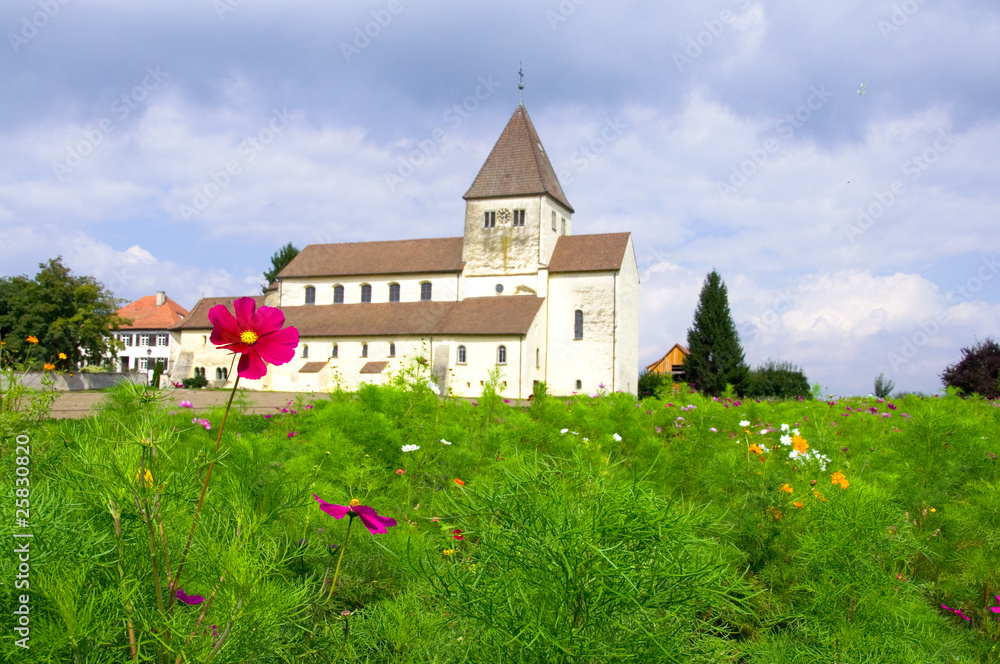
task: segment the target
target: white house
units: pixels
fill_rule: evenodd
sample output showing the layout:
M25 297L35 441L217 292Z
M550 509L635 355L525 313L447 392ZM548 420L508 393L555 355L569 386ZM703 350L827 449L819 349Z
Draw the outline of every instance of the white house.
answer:
M381 382L415 357L423 357L441 391L461 396L478 396L491 370L500 369L506 395L525 399L541 381L556 395L600 390L636 392L638 376L638 272L630 233L573 236L571 207L523 104L517 108L467 193L463 236L447 238L307 245L257 302L282 308L288 324L299 328L300 344L295 361L269 370L266 378L245 385L268 390L327 390L337 384L352 390L362 382ZM231 307L234 297L201 299L186 319L171 329L175 342L174 381L198 373L222 379L233 357L209 343L208 309L220 303Z
M170 328L180 322L188 315L188 311L165 295L165 291L158 291L155 296L145 296L128 304L117 311L118 316L133 321L128 325L122 325L118 332L114 333L114 338L123 342L125 349L118 351L115 361L117 370L123 372L135 371L144 372L153 371L157 362L162 362L164 369L170 372L171 340Z

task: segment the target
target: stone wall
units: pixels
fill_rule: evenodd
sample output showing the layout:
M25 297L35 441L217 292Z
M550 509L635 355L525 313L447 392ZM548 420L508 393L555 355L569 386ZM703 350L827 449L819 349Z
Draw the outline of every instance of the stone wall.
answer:
M145 372L140 373L75 373L71 376L64 373L54 373L48 374L55 380L53 387L56 391L98 390L110 387L120 382L125 381L141 384L146 384L149 380ZM42 378L45 374L41 372L28 372L21 380L22 384L33 389L42 389ZM3 378L0 378L0 387L7 388Z

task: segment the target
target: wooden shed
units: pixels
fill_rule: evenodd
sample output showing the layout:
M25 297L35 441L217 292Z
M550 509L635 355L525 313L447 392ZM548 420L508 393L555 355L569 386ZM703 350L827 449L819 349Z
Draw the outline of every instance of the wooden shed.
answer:
M684 365L685 359L691 353L687 348L679 344L675 344L663 357L646 367L650 373L667 374L671 374L676 382L683 382Z

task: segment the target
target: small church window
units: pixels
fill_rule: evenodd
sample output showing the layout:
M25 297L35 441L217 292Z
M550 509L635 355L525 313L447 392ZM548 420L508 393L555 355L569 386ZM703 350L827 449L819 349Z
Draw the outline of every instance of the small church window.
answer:
M484 228L494 228L496 224L496 211L488 211L484 213Z
M540 360L540 349L536 347L536 368L540 368L541 367Z
M308 346L307 344L303 344L301 357L304 358L308 358Z
M344 285L334 285L334 296L333 300L335 304L340 304L344 302Z
M513 218L512 225L516 227L521 226L522 228L525 224L526 211L523 209L515 209L513 212Z
M305 305L311 305L315 304L315 297L316 291L315 287L311 286L307 286L305 289Z
M420 284L421 290L421 301L430 301L432 298L432 284L429 282L424 282Z
M566 236L567 232L567 228L566 219L563 217L561 217L561 234Z
M332 346L331 355L332 358L337 358L339 355L339 351L338 344L334 343Z
M577 390L581 390L582 388L582 381L578 379L575 383L575 386Z
M575 310L574 331L574 339L578 340L583 339L583 334L584 318L582 310Z
M459 345L457 349L457 364L466 364L466 347L463 345Z
M552 211L551 214L551 227L553 231L557 231L556 211Z
M223 367L216 367L216 380L228 380L228 369Z
M371 303L372 288L370 284L363 284L361 287L361 303Z
M396 283L389 284L389 302L400 302L400 284Z
M396 353L396 348L394 343L390 341L388 356L391 357L395 357Z
M497 364L506 364L507 360L507 354L505 345L499 345L497 353Z
M366 343L362 343L361 350L361 357L368 357L368 344Z

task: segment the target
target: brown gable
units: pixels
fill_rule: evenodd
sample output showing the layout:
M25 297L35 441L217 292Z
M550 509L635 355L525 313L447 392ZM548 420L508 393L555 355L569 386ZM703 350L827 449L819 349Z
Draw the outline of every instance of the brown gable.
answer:
M150 294L126 305L117 311L118 316L133 321L130 325L121 325L120 330L138 330L167 329L181 321L189 312L173 300L166 296L163 305L156 306L157 297Z
M465 200L547 194L567 208L571 212L575 211L568 202L546 153L525 108L518 106L470 188L463 197Z
M519 295L472 298L457 302L434 329L434 334L461 335L495 335L526 334L544 300L535 296Z
M327 366L327 361L312 361L306 363L299 369L299 373L318 373Z
M380 374L385 369L388 364L388 361L369 361L363 366L359 372L361 374Z
M427 239L308 245L278 274L280 278L351 275L458 272L462 272L462 249L463 237Z
M171 327L173 330L196 329L211 329L212 325L208 318L208 313L211 308L220 304L226 306L233 313L233 302L243 296L229 296L227 297L221 297L203 298L198 301L185 320L178 324ZM264 296L256 296L253 298L259 308L264 304Z
M621 269L630 236L628 232L607 234L564 236L559 237L548 266L550 273L563 272L611 271Z

